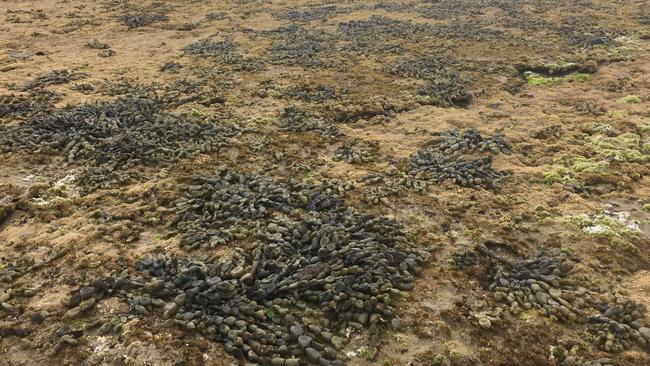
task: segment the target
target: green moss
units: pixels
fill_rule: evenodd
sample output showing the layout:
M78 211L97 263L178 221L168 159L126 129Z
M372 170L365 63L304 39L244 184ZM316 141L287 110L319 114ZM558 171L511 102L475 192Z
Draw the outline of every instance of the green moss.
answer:
M200 117L204 115L205 114L204 112L194 108L193 107L189 113L190 116L196 117Z
M628 114L624 111L612 111L608 113L608 117L614 119L622 119L626 117L627 115Z
M647 121L637 126L638 131L640 136L641 136L641 153L646 155L650 155L650 121Z
M136 364L136 362L135 358L132 357L127 355L123 355L123 362L125 366L132 366Z
M646 211L650 211L650 199L643 198L639 198L637 202L641 205L642 209Z
M604 161L595 161L582 157L578 157L574 159L570 167L573 172L577 174L588 173L603 174L607 171L608 163Z
M531 319L533 315L532 311L521 311L516 316L518 320L523 321L527 321Z
M317 184L316 179L320 174L319 172L315 171L308 171L310 172L306 172L303 178L303 182L309 184Z
M406 291L400 291L399 294L399 299L403 301L405 301L409 299L410 297L410 293Z
M547 77L530 71L524 72L524 77L529 85L533 86L548 85L560 85L569 82L584 82L590 79L590 74L577 72L569 74L565 76L555 77Z
M619 45L613 46L605 46L599 47L606 51L608 60L610 62L621 62L629 60L630 56L630 52L632 47L630 47L622 43L617 44Z
M76 318L78 319L73 319L68 322L68 323L72 328L77 329L84 329L87 327L88 323L89 322L85 319L84 319Z
M462 358L462 354L460 352L454 351L453 350L449 352L449 357L450 361L456 361L461 359Z
M567 172L565 168L555 168L548 172L544 173L542 181L545 185L550 186L556 183L565 183L573 180L573 177Z
M523 74L528 84L532 86L547 85L558 84L562 83L562 77L545 77L539 74L528 71Z
M650 121L647 121L642 124L638 125L637 126L637 130L640 136L645 137L650 137Z
M558 360L564 360L566 356L564 351L562 348L554 346L551 350L552 356L553 359Z
M632 242L637 239L640 231L636 223L629 219L629 215L622 213L607 214L607 213L593 215L583 214L568 217L568 221L580 229L584 233L590 236L602 238L606 239L610 244L615 245L627 250L636 251L636 247Z
M451 230L448 235L453 241L457 240L460 236L460 235L457 231L453 230Z
M446 358L445 357L443 354L437 353L434 357L432 361L432 365L436 366L441 365L444 363Z
M290 91L290 87L283 85L278 85L273 88L269 89L266 90L268 94L268 96L276 98L279 98L286 94Z
M403 346L409 345L403 334L395 333L397 334L393 334L393 339L399 344Z
M552 216L550 212L547 208L542 205L538 205L535 209L534 211L534 215L537 222L540 222L545 220Z
M563 247L559 250L563 253L564 253L568 255L573 255L573 251L574 252L572 248L564 247Z
M629 95L627 96L621 97L618 101L622 103L629 104L637 104L641 103L641 98L635 95Z
M262 116L258 117L254 117L247 120L247 123L253 125L260 126L277 125L278 121L279 120L275 117L265 116Z
M264 311L265 315L270 319L280 318L280 313L273 307L269 307Z
M368 346L362 346L358 351L358 356L362 358L367 360L371 360L373 357L373 355L374 353L372 348Z
M592 160L579 156L574 158L562 157L556 159L556 163L562 164L564 166L557 166L543 175L543 183L549 186L558 183L569 183L574 181L580 177L586 175L597 174L599 175L606 174L607 170L609 164L605 161Z
M647 151L646 146L641 144L641 136L633 133L624 133L614 137L607 137L598 135L592 137L588 145L590 147L599 155L604 158L613 159L618 161L643 163L644 162L650 161L650 155L645 153Z
M414 215L413 218L414 221L420 224L426 222L427 218L421 215Z
M598 134L598 133L610 136L614 135L618 135L620 133L615 128L608 124L596 122L591 122L583 124L582 131L590 135Z
M439 105L440 103L440 99L434 96L430 95L415 95L414 97L415 101L419 104L426 105Z
M582 82L588 81L591 77L591 75L587 73L574 73L568 76L569 80L569 81Z

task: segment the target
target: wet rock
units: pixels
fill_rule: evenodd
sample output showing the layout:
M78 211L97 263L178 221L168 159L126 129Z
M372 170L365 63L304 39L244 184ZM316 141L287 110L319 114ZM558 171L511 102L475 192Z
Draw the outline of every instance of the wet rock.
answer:
M547 293L540 291L536 293L535 292L535 296L537 301L540 305L545 305L547 304L550 297Z
M43 89L35 89L26 94L16 94L0 95L0 118L9 117L31 117L35 114L50 111L56 102L60 100L60 96L50 91ZM5 152L9 151L9 147L5 145L5 148L0 148L0 152Z
M81 79L87 76L81 73L74 73L67 70L63 69L61 70L54 70L50 72L42 74L37 77L31 81L27 82L22 88L23 91L27 91L33 89L47 85L66 84L72 81Z
M569 356L563 361L563 365L566 366L580 366L580 365L574 356Z
M646 327L640 327L638 330L639 333L648 341L650 341L650 328Z
M372 15L370 18L362 20L354 20L339 23L338 30L343 38L350 43L344 47L345 50L361 54L365 54L369 52L376 53L396 53L402 50L399 44L399 40L405 40L416 41L427 33L429 26L409 21L400 20L378 15Z
M116 53L114 50L110 49L105 49L107 50L103 50L98 53L98 56L104 58L112 57L116 55Z
M459 185L473 188L494 187L496 183L506 175L504 172L495 171L491 166L492 159L490 154L501 152L511 155L511 149L499 134L488 138L483 138L476 130L467 130L461 134L458 130L448 130L441 133L439 137L435 138L409 158L409 174L416 179L430 181L436 183L449 180ZM475 152L479 151L489 155L479 158L465 159L460 153Z
M303 335L298 337L298 343L302 348L306 348L307 347L311 344L312 340L310 337Z
M160 279L153 279L152 281L145 285L146 289L151 292L155 292L159 291L163 289L165 285L165 281L164 281Z
M403 328L403 324L402 320L396 317L391 320L391 325L394 330L400 330Z
M297 359L293 359L293 358L291 359L286 359L285 362L285 366L298 366L300 365L300 361Z
M239 53L237 44L231 39L227 39L223 41L216 41L209 39L204 39L190 44L183 48L183 51L187 54L203 57L208 57L213 60L225 64L235 64L240 62L242 58L241 54Z
M485 318L480 318L478 322L480 327L484 329L490 329L492 325L491 321L489 319Z
M86 43L85 47L92 49L99 49L97 50L109 49L110 47L110 45L99 41L96 39L94 39L94 40L87 43Z
M320 360L321 355L318 351L313 348L309 348L311 347L307 348L306 347L305 351L307 358L313 362L318 362L319 358Z
M175 302L171 302L164 305L163 319L168 319L174 316L178 310L179 309L179 305Z
M82 287L80 291L79 289L79 297L82 299L80 300L85 300L91 298L95 293L95 288L93 287Z
M74 319L80 316L81 312L81 309L77 307L76 307L69 310L64 314L64 318L69 319Z
M139 9L139 10L131 12L126 13L120 17L120 21L130 29L133 29L147 26L157 22L165 21L169 19L166 15L156 12L153 8L151 12L146 9Z
M333 161L339 161L343 160L353 164L360 164L372 162L377 159L379 150L377 142L373 141L351 140L353 141L345 142L334 152Z
M112 102L92 103L53 113L38 114L26 122L10 128L0 136L0 146L7 151L58 154L64 157L67 162L86 166L75 181L85 193L114 184L128 182L135 177L122 173L126 168L136 165L166 165L183 158L196 155L209 146L210 151L224 145L228 139L239 133L232 130L224 129L212 124L204 124L185 116L173 115L163 110L164 104L158 97L129 95Z
M429 253L415 249L398 223L385 217L363 214L346 205L343 195L345 191L327 183L317 186L294 181L284 182L256 174L245 174L221 168L215 175L200 174L184 179L179 188L181 192L173 207L178 218L174 225L181 235L181 244L188 248L211 243L215 238L234 239L234 233L245 233L236 239L252 239L246 250L237 249L225 256L200 260L192 257L144 256L135 267L148 280L143 282L140 277L117 282L111 293L123 297L132 305L132 313L145 314L156 300L164 302L163 317L167 323L213 335L236 357L266 364L296 364L285 356L306 357L314 363L331 365L344 356L336 351L343 348L345 340L333 334L332 328L355 324L361 329L366 326L390 325L397 330L403 326L391 304L393 294L412 289L416 274L427 259ZM305 315L324 319L325 327L305 321Z
M241 266L239 266L235 268L229 274L231 278L238 279L244 275L245 273L245 269Z
M290 327L290 331L293 336L297 338L298 337L304 334L304 330L302 325L294 325Z
M254 276L250 273L246 273L240 278L241 282L247 285L248 285L252 284L254 280Z
M331 343L335 348L336 350L340 350L344 348L345 346L345 339L337 336L333 336L331 339Z
M280 115L278 124L282 128L288 131L295 132L316 131L320 136L324 137L335 138L343 135L334 123L314 113L303 108L293 106L291 107L286 107Z
M500 301L508 304L507 310L514 315L521 313L523 309L538 308L541 314L557 321L568 323L589 323L588 330L592 335L597 346L608 352L618 352L630 348L634 342L644 345L648 342L637 329L644 327L640 314L645 311L645 307L623 297L598 295L580 284L573 276L573 270L576 259L556 249L536 252L528 258L518 259L513 263L505 258L498 256L485 246L477 246L477 251L494 261L496 268L489 288L497 294ZM598 309L601 315L590 316L586 315ZM492 322L492 318L486 317Z
M331 49L330 42L332 37L321 29L308 28L295 24L281 27L265 32L266 36L272 39L271 45L268 49L270 62L274 64L289 65L300 65L309 67L320 68L325 67L329 65L329 59L321 57Z

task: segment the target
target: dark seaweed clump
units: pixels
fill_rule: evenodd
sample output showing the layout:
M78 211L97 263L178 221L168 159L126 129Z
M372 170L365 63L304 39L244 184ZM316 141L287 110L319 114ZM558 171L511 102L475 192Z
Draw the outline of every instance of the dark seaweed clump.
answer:
M402 292L413 290L415 278L430 255L425 251L415 249L398 223L388 218L358 213L328 188L293 182L282 182L260 174L244 174L222 168L214 174L199 174L189 178L179 187L182 195L174 206L179 219L176 225L186 246L193 247L248 238L252 240L246 250L236 249L233 255L206 259L160 256L143 258L136 266L137 273L130 276L126 270L116 277L97 280L70 296L68 316L73 317L88 309L86 299L97 291L105 297L122 296L130 303L132 312L143 314L159 307L168 323L199 332L224 344L226 350L234 356L263 364L294 366L310 363L337 366L346 365L347 356L341 350L348 340L338 331L352 324L369 328L371 337L377 336L379 327L401 328L402 321L396 316L395 302Z

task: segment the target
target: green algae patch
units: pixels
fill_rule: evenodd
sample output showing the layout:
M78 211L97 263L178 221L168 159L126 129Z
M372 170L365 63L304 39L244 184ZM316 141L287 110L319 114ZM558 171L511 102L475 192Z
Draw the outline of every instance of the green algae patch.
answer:
M248 124L254 126L271 126L278 125L278 118L271 116L258 116L256 117L252 117L247 120L246 119L246 124Z
M573 73L563 78L566 80L570 82L583 82L588 81L591 77L591 75L586 73Z
M615 136L621 134L618 130L609 124L598 122L589 122L582 125L581 131L590 135L603 134L609 136Z
M528 85L534 86L553 85L561 85L567 83L580 82L584 82L590 79L591 75L587 73L576 72L563 76L551 77L553 76L544 76L544 75L529 71L524 72L524 77Z
M645 122L644 124L637 126L639 135L641 136L640 147L640 152L646 155L650 155L650 122Z
M584 136L584 146L592 151L589 158L582 156L562 156L555 158L553 168L544 173L542 181L545 185L550 186L556 183L565 184L575 182L584 177L592 177L596 175L605 176L609 173L610 162L614 161L622 163L645 163L650 162L650 142L646 136L649 132L644 132L640 134L629 132L614 135L617 131L607 124L597 123L591 123L583 126L583 132L596 133L591 136Z
M547 221L551 219L553 215L551 211L546 207L542 205L538 205L533 212L533 216L535 221L539 223L541 223Z
M638 132L642 137L647 138L645 137L650 138L650 121L647 121L642 124L638 125L637 128Z
M556 183L568 183L573 182L582 176L589 175L602 175L606 174L609 165L607 161L601 161L589 159L579 156L571 158L563 157L556 159L556 163L561 163L563 166L557 166L543 175L543 183L550 186Z
M608 241L609 244L617 246L626 250L636 251L638 249L632 242L638 239L640 232L640 228L638 223L630 218L629 213L623 212L613 212L606 211L596 214L581 214L568 217L568 221L579 229L585 234L589 236L601 238Z
M642 163L650 161L650 157L647 144L642 144L641 136L633 133L624 133L614 137L609 137L598 135L592 137L587 145L600 156L604 158L625 162L636 163Z
M435 106L440 105L441 101L438 97L431 95L415 95L414 98L415 102L422 105L433 105Z
M621 103L630 104L637 104L641 103L641 99L639 96L635 95L629 95L620 98L617 100Z
M641 205L642 210L646 211L650 211L650 198L640 198L636 201Z

